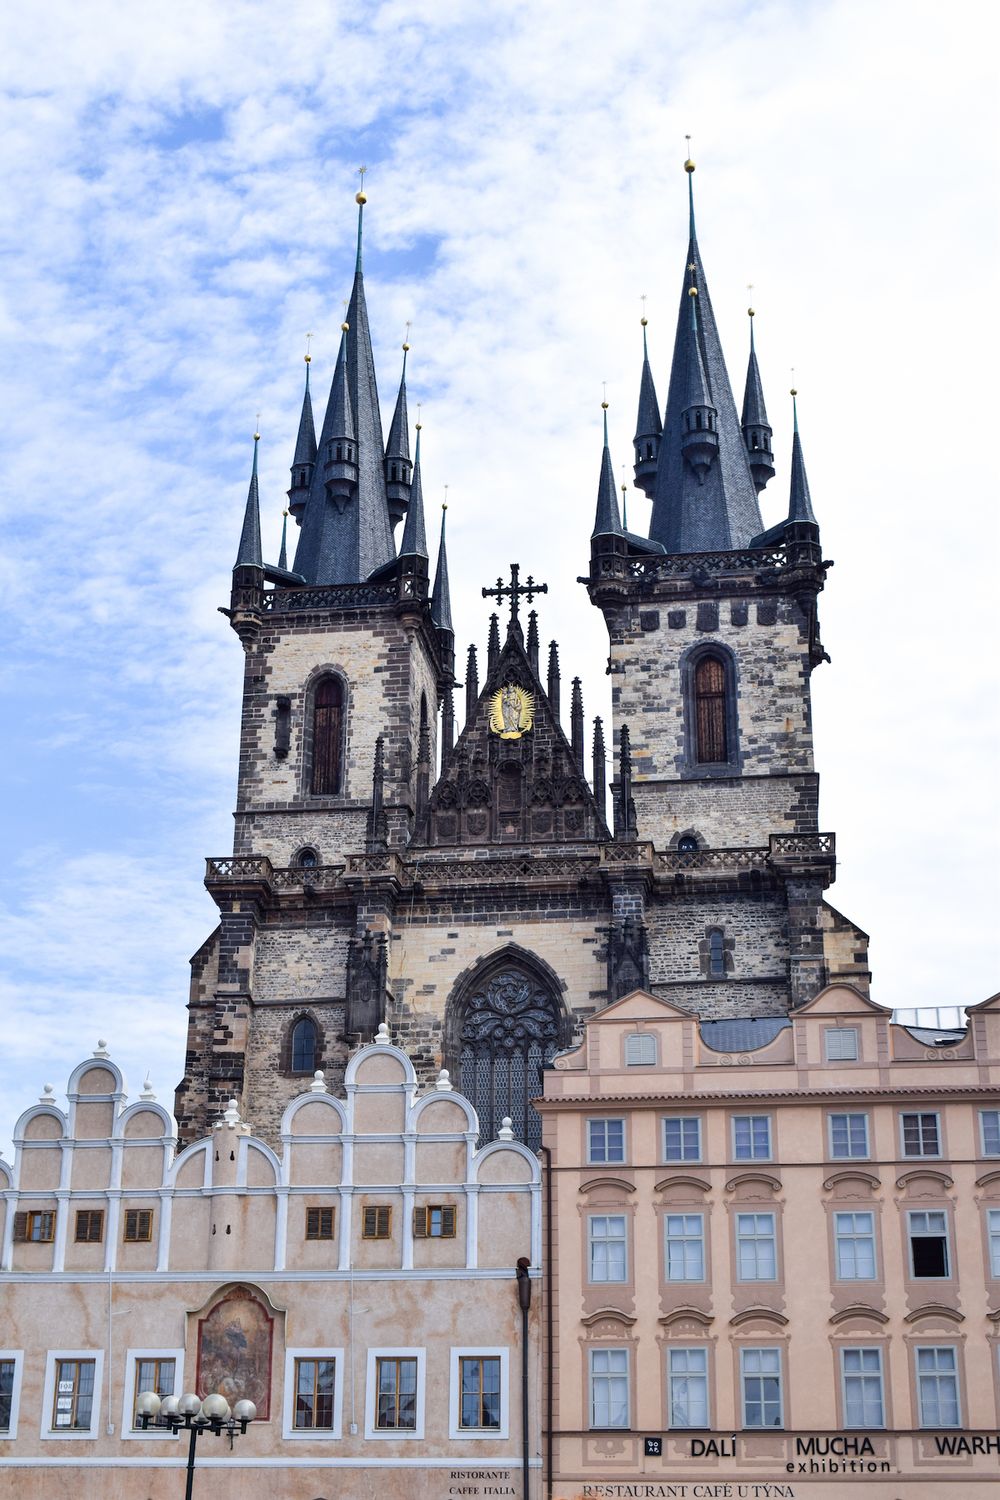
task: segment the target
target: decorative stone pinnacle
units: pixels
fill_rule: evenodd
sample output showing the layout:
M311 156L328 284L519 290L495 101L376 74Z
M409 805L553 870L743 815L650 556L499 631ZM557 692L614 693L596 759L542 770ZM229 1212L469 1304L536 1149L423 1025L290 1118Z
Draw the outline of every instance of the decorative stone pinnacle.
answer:
M140 1099L147 1102L156 1102L156 1095L153 1089L149 1072L148 1071L145 1077L142 1091L140 1095Z
M240 1123L240 1113L237 1099L232 1097L223 1115L223 1120L226 1126L231 1129L235 1129Z
M504 1141L512 1141L514 1137L512 1126L512 1118L508 1116L504 1116L502 1122L501 1127L498 1133L498 1139Z
M108 1058L110 1054L107 1049L107 1040L99 1037L97 1048L93 1051L93 1056L101 1058Z
M325 1083L325 1077L323 1069L317 1069L314 1074L313 1080L310 1086L310 1092L319 1093L323 1094L328 1093L328 1089Z
M391 1045L391 1039L387 1023L383 1021L379 1023L374 1041L377 1045Z
M453 1086L450 1081L449 1070L442 1068L439 1072L435 1086L437 1091L453 1091Z
M51 1084L46 1083L43 1087L42 1094L39 1099L39 1103L46 1104L54 1104L54 1090Z

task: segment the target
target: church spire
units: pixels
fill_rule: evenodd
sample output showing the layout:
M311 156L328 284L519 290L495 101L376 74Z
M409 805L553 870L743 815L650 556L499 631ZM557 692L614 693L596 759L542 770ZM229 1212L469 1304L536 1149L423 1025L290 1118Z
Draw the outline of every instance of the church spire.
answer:
M650 536L672 553L744 548L762 527L753 481L708 290L696 234L693 192L694 161L685 161L689 190L689 240L665 416L659 447Z
M403 357L402 370L396 403L386 444L385 463L386 489L390 520L390 524L394 527L405 514L409 503L412 466L409 447L406 378L407 355L411 346L405 340L402 346Z
M252 468L244 519L234 570L244 567L263 568L259 505L258 466L258 449L260 433L255 430Z
M788 520L789 524L806 523L819 526L812 506L798 426L797 409L797 391L794 387L790 393L793 400L793 435L791 469L790 498Z
M634 463L635 484L651 499L655 490L656 472L662 425L655 387L649 362L646 331L647 320L644 315L641 320L643 343L643 355L636 429L634 440L635 463Z
M760 374L755 350L754 329L754 309L750 306L748 313L750 324L750 348L741 422L743 435L755 488L758 494L774 475L772 444L772 430L768 422Z
M287 519L289 512L287 508L282 511L282 525L281 538L278 561L278 567L283 570L287 570Z
M298 520L304 511L314 471L317 449L310 386L311 353L307 352L305 356L306 371L304 392L296 443L291 469L291 485L288 491L289 508Z
M428 555L422 494L420 449L421 445L421 423L416 426L416 445L409 506L399 552L400 557L415 556L427 559Z
M603 447L595 522L592 536L613 535L623 535L615 484L609 449L607 416L608 402L602 402L604 443Z
M438 556L432 594L432 621L437 628L449 631L453 629L452 622L448 566L446 548L446 521L447 505L443 504Z

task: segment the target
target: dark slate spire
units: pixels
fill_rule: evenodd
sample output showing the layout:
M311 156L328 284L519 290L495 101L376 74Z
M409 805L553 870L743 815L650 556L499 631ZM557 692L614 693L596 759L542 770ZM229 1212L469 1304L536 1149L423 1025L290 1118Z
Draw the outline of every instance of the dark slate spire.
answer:
M487 675L491 674L499 663L500 647L498 615L494 613L490 615L489 625L487 655Z
M263 564L260 525L258 475L258 446L261 435L255 431L252 468L244 519L234 570L243 567L263 568Z
M410 500L410 489L412 469L409 446L406 383L406 363L410 346L408 342L402 344L403 356L402 370L396 404L386 444L385 461L386 490L390 521L393 528L405 514Z
M479 696L479 683L477 654L475 645L470 645L468 649L466 677L466 724L471 721L475 713Z
M634 470L636 486L652 500L655 489L657 463L662 427L661 417L652 374L649 362L646 331L647 319L643 315L641 322L643 333L643 359L634 447L635 457Z
M741 422L742 430L755 488L758 494L774 475L772 444L772 430L768 422L760 374L755 350L754 331L754 308L747 309L750 322L750 349Z
M368 852L374 852L386 848L387 838L387 820L384 808L384 738L381 734L376 737L373 768L372 800L368 816L366 847Z
M659 451L650 536L672 553L744 548L762 528L756 495L695 234L692 177L694 162L684 163L689 175L690 235L666 409ZM703 438L699 447L697 416L700 405L703 425L709 412L714 412L714 458L699 474L692 461L705 459L711 439ZM685 452L686 416L694 418L693 435ZM691 397L701 391L703 402Z
M547 694L554 718L558 721L560 716L560 671L557 642L553 640L550 644L548 661L547 678Z
M291 472L291 486L287 492L291 511L299 520L305 508L314 472L317 449L310 388L310 372L311 356L308 352L305 356L306 374L303 401Z
M450 590L445 531L447 505L442 505L442 516L438 555L432 593L431 608L432 620L437 629L453 631L450 596Z
M604 441L600 473L596 515L592 536L611 535L623 535L621 522L608 442L607 410L608 402L602 402Z
M537 677L539 673L539 654L540 650L536 611L532 610L529 613L529 622L526 646L526 653L533 671Z
M429 557L427 546L423 506L420 459L421 437L421 426L417 423L416 434L416 446L409 505L402 539L400 544L399 557L417 556L425 559Z
M362 234L365 194L359 191L358 244L354 282L346 321L342 326L344 338L320 438L316 464L304 513L294 569L308 582L321 585L363 581L395 557L385 486L384 449L362 269ZM349 410L352 437L349 444L343 439ZM336 455L339 436L341 453Z
M581 681L579 677L574 677L571 686L571 741L574 759L582 773L584 767L585 750L584 745L584 712Z
M279 569L287 570L287 518L289 513L288 509L284 509L282 513L282 526L281 539L278 562Z
M681 450L686 461L698 478L698 482L701 486L718 453L718 412L712 403L704 367L699 337L697 310L698 288L693 285L688 288L690 311L690 352L687 364L687 377L684 404L681 414Z
M592 755L593 777L593 793L602 818L606 820L606 791L607 781L605 745L603 731L602 717L595 717L594 724Z
M632 840L637 837L635 804L632 795L632 773L630 739L628 724L623 724L620 733L620 747L618 785L615 789L614 832L616 839Z
M788 523L807 523L818 525L812 506L798 426L797 413L797 391L792 388L794 426L793 433L789 514Z

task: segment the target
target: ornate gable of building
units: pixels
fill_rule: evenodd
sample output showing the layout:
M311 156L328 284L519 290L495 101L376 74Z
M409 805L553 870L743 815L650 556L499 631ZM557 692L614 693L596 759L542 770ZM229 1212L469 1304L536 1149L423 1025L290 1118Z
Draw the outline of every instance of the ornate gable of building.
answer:
M415 840L429 846L555 844L602 841L609 835L588 783L522 643L520 632L515 624L488 675L475 708L431 793L425 823Z

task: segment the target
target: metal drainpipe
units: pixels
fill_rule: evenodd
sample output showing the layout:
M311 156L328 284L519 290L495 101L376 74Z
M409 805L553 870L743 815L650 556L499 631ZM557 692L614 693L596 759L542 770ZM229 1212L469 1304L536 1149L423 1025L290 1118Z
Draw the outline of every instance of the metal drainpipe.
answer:
M552 1240L553 1234L551 1149L543 1145L538 1148L545 1160L545 1259L543 1269L543 1292L545 1300L546 1334L546 1355L545 1398L546 1500L552 1500L553 1486L553 1455L552 1398L554 1374L553 1322L554 1314L552 1291L552 1271L553 1263Z
M522 1416L522 1452L523 1500L530 1500L529 1437L529 1405L528 1319L531 1300L531 1283L529 1275L530 1260L526 1257L519 1257L516 1268L518 1300L521 1310Z

